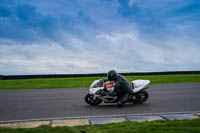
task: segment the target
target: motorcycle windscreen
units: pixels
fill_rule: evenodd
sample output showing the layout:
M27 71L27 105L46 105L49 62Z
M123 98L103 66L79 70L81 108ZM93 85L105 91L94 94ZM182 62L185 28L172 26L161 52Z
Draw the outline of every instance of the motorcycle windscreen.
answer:
M90 87L91 88L103 87L104 85L104 81L101 79L97 80L93 81L93 82Z

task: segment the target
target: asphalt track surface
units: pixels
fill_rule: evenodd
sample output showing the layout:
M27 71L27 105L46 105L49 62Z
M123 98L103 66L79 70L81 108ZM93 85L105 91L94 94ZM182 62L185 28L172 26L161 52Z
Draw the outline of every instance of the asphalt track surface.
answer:
M141 105L135 104L129 104L122 108L120 108L114 104L101 104L97 106L91 106L86 104L83 97L88 93L88 88L75 88L43 89L21 90L0 90L0 121L18 120L37 119L49 118L68 117L91 116L114 115L134 114L153 113L178 112L196 111L200 111L200 83L187 83L183 84L169 84L151 85L148 91L150 96L147 102Z

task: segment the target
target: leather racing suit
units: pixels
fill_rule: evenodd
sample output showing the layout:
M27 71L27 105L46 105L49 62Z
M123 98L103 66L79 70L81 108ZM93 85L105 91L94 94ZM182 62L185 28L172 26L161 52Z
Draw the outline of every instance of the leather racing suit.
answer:
M132 91L130 85L130 83L126 78L119 74L118 73L114 81L115 82L115 86L113 92L112 91L111 95L117 95L118 99L118 104L122 105L123 103L124 105L128 97L129 92L131 95Z

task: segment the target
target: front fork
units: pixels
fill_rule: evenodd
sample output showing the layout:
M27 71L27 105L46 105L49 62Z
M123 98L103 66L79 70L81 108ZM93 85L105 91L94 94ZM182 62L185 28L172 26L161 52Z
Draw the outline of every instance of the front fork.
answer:
M97 96L97 95L94 94L93 99L94 100L96 100Z
M93 94L95 93L89 92L89 94L93 95L93 100L97 100L96 99L98 95Z

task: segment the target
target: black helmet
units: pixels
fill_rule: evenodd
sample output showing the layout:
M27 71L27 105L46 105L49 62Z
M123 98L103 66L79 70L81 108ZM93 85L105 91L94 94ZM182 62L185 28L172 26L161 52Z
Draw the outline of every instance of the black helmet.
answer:
M107 73L107 77L109 81L111 81L116 80L117 76L117 74L115 70L111 70Z

